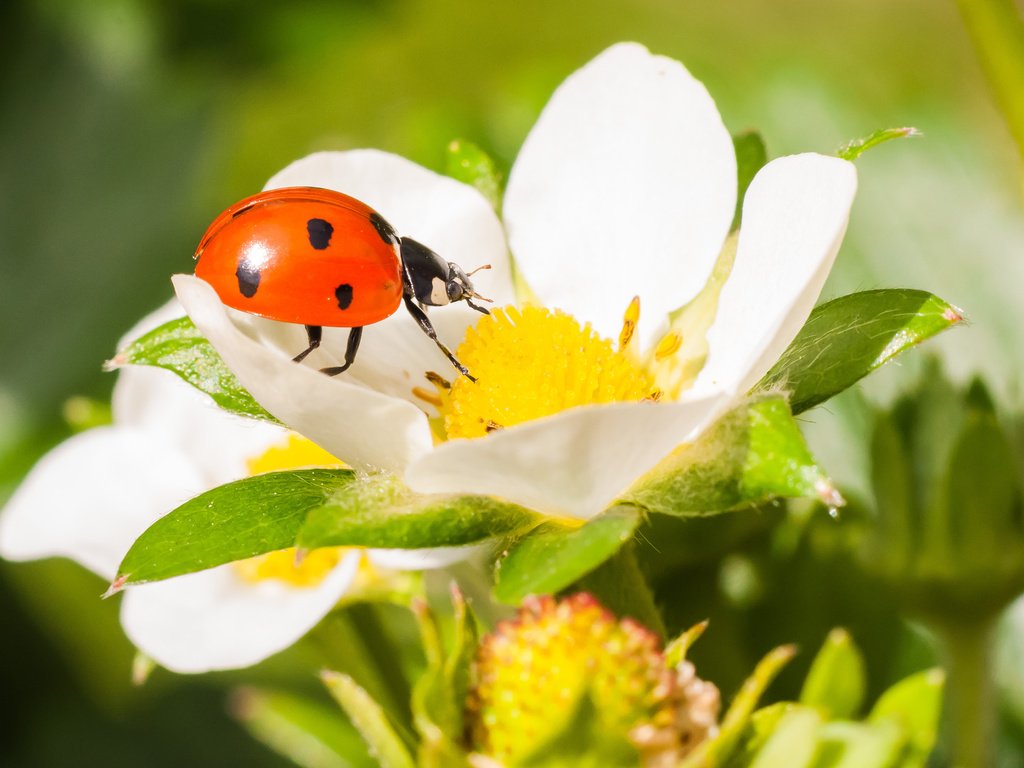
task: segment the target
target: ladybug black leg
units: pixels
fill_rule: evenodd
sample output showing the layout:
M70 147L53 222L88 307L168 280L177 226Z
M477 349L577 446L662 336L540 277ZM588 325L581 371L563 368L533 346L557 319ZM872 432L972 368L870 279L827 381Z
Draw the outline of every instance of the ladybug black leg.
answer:
M309 354L320 346L322 337L322 327L306 325L305 327L307 334L309 344L308 348L293 358L293 362L302 362Z
M344 363L342 366L330 367L321 369L321 372L331 376L337 375L347 370L353 364L360 344L363 328L361 327L354 327L350 330L347 342Z
M426 314L411 298L407 296L403 298L407 309L420 326L423 331L429 336L457 369L470 380L475 382L476 378L471 375L466 367L462 365L449 349L438 339L436 332Z

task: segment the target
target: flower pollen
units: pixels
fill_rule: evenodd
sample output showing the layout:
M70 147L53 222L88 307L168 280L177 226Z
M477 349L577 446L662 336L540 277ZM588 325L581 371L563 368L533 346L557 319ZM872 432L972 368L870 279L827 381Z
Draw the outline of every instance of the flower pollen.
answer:
M566 409L583 405L652 399L658 396L651 377L626 349L632 331L624 329L619 348L565 312L533 306L511 307L495 310L469 331L455 355L473 372L477 382L459 376L450 386L437 386L447 438L481 437L491 431L558 413ZM625 323L637 312L631 307Z

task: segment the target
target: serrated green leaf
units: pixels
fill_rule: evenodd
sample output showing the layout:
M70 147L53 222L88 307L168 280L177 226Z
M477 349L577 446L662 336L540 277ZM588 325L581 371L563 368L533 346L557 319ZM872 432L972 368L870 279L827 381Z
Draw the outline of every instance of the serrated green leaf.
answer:
M125 365L149 365L169 370L189 384L210 396L219 407L242 416L280 423L256 402L226 365L213 347L200 333L187 316L169 322L135 340L119 352L108 364L107 368L116 368Z
M237 691L232 697L231 712L253 737L302 768L372 768L375 764L370 758L359 735L337 710L310 699L283 692L247 688Z
M446 175L475 188L487 199L496 210L500 208L501 200L501 176L492 158L476 145L466 140L456 140L449 143L445 171Z
M414 762L406 745L398 735L383 709L359 686L349 676L327 670L321 673L321 678L331 694L348 716L363 738L371 753L381 768L414 768Z
M837 156L845 160L852 161L858 158L861 154L881 144L894 139L910 138L920 136L920 131L912 127L901 127L897 128L881 129L874 132L865 137L848 142L837 152Z
M903 764L907 768L925 765L936 741L940 721L945 675L940 669L929 669L905 678L888 689L880 697L866 720L870 723L893 721L901 730L908 745Z
M535 524L537 517L531 512L484 497L455 497L413 494L391 475L359 475L344 469L310 469L268 473L226 484L190 500L153 524L133 545L119 568L118 586L168 578L290 547L359 546L386 548L412 548L467 545Z
M848 632L842 629L834 629L829 635L814 660L803 685L799 700L801 704L818 709L830 720L852 718L862 705L866 687L864 660Z
M737 168L737 197L734 217L730 230L735 230L740 226L743 203L747 189L757 173L768 161L766 145L760 133L756 131L747 131L732 136L735 152Z
M596 568L630 540L641 519L641 512L632 506L621 505L610 508L581 526L570 526L553 520L543 523L512 543L496 564L494 596L504 603L516 604L529 594L551 594L562 590Z
M713 514L779 497L805 497L823 500L830 504L842 503L823 470L816 464L784 399L780 397L764 397L745 402L728 413L694 443L678 449L632 487L621 500L654 512L676 516L691 516Z
M781 646L768 653L757 665L752 675L748 677L730 705L722 721L718 735L712 739L704 742L679 763L678 768L705 768L724 765L739 745L751 722L752 715L763 693L785 665L792 659L796 652L794 646Z
M908 289L885 289L856 293L841 297L815 308L801 331L776 363L756 386L755 392L787 391L794 415L827 400L847 388L900 353L963 321L963 315L959 309L928 292Z
M293 546L307 514L353 483L355 475L351 470L331 469L307 470L269 473L233 482L208 491L178 507L148 528L134 543L119 566L117 583L124 585L158 580L193 572Z
M308 548L331 546L362 546L384 548L410 548L463 546L537 525L540 516L521 507L482 496L423 495L414 493L392 475L361 476L358 481L347 486L343 493L335 493L326 503L311 510L297 537L298 546Z

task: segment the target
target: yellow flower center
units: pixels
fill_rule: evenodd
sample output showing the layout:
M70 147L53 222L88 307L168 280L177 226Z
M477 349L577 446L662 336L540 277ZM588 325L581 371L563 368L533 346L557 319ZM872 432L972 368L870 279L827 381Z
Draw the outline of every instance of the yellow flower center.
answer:
M571 407L592 404L657 399L660 395L650 375L629 351L629 343L638 310L632 305L627 311L619 348L564 312L534 306L497 308L469 331L455 354L477 379L476 383L462 376L450 384L436 376L433 380L439 391L439 410L447 438L481 437L488 432L554 414Z
M339 562L347 548L338 547L312 550L300 557L294 547L261 555L233 563L237 573L244 580L254 583L270 579L275 579L295 587L314 587L320 584ZM275 471L317 467L340 468L345 466L341 461L311 441L296 434L291 434L283 444L272 446L263 453L247 460L247 468L252 475Z

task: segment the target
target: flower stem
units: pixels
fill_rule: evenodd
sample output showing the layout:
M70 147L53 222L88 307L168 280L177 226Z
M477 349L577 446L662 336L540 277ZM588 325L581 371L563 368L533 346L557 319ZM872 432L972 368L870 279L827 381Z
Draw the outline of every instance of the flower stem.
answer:
M606 608L619 617L631 617L665 639L666 630L660 613L654 601L653 594L640 568L632 544L626 544L610 559L582 579L576 586L593 594Z
M982 66L995 92L996 98L1017 144L1020 154L1024 159L1024 21L1013 0L956 0Z
M945 649L948 678L945 709L946 731L949 741L949 765L955 768L978 767L992 765L995 722L994 686L991 671L992 650L996 621L987 619L977 621L967 621L962 624L944 623L936 627Z

